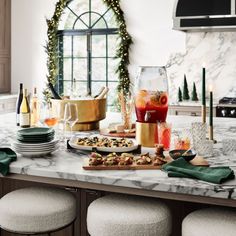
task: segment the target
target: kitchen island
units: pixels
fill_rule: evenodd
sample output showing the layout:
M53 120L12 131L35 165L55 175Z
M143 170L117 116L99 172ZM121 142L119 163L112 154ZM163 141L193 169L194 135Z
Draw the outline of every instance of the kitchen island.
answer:
M104 194L112 192L139 195L160 198L172 206L173 210L180 218L175 222L176 234L172 235L179 235L177 232L180 227L181 216L180 215L180 208L183 216L193 209L200 207L211 205L218 205L230 207L236 207L236 180L227 181L223 184L218 185L192 179L178 178L168 178L166 173L160 170L112 171L87 171L83 170L84 157L89 155L86 153L73 150L68 151L65 144L61 144L59 150L48 156L34 158L18 156L18 160L10 165L10 175L1 178L1 195L16 188L30 185L43 184L47 184L65 187L70 190L75 192L78 197L81 208L78 213L81 217L78 224L82 229L75 235L86 235L85 219L87 206L91 201ZM215 118L215 139L219 142L215 145L214 152L214 156L207 160L214 166L230 166L236 173L236 154L232 156L224 156L222 153L221 140L225 138L236 138L236 124L235 119ZM0 147L10 146L13 139L16 133L16 127L14 121L14 114L0 115ZM201 117L181 117L169 116L168 121L172 123L173 127L174 133L178 133L182 129L190 126L192 121L200 121ZM120 115L114 114L109 114L107 119L102 122L101 126L118 120ZM144 153L147 150L143 149Z

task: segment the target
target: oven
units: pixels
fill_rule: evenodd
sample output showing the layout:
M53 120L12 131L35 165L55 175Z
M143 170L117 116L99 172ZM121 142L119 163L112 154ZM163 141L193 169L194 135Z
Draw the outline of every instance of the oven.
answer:
M219 103L216 107L216 117L221 117L232 118L236 118L236 98L235 98L223 97L225 98L220 99Z

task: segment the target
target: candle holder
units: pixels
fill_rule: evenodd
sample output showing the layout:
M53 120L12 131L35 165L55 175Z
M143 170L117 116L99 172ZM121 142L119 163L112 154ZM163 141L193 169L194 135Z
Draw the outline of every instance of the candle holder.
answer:
M202 117L202 123L206 123L206 105L202 105L202 113L201 111Z
M217 142L214 138L213 126L209 126L209 140L211 140L215 143L213 144L217 143Z

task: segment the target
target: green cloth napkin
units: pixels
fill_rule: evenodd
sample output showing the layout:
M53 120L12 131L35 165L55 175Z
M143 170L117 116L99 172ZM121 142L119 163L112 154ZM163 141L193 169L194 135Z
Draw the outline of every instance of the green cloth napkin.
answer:
M9 166L11 162L16 161L17 157L16 153L12 150L9 148L0 148L0 173L5 176L6 175L9 173Z
M218 184L222 183L227 180L233 179L235 178L234 171L228 167L207 167L195 166L186 161L184 158L180 158L176 160L175 160L170 163L163 165L162 169L167 172L169 177L175 177L192 178L202 180L204 181L213 183Z

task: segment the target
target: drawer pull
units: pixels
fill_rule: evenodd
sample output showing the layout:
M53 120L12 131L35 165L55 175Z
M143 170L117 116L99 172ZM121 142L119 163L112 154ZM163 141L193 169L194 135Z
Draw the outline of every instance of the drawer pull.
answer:
M78 189L77 188L69 187L65 187L65 190L71 192L78 192Z

